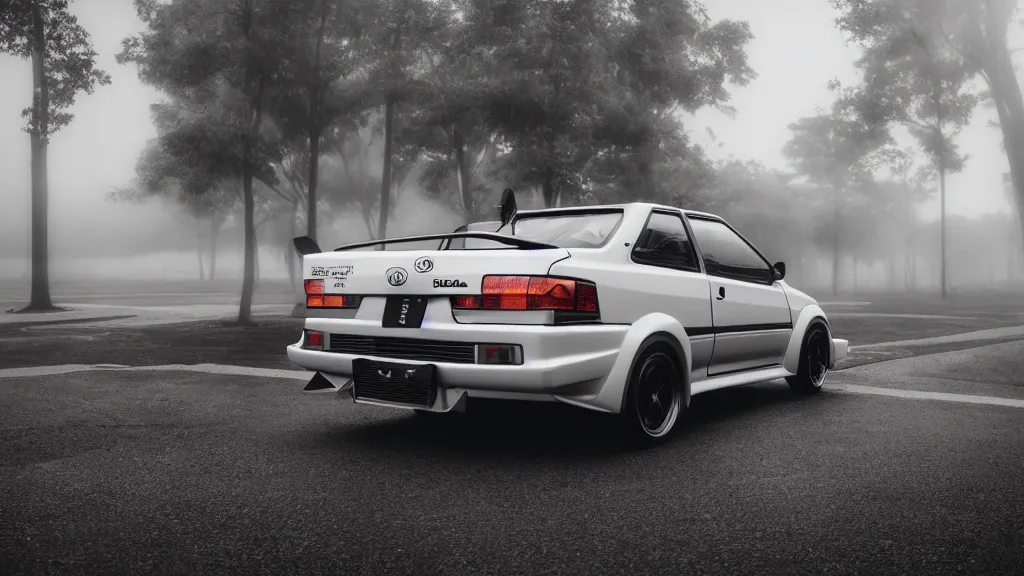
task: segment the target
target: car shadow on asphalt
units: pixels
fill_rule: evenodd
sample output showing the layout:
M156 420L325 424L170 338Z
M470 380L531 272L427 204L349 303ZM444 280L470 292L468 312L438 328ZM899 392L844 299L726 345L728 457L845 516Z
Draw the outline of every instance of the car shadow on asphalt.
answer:
M476 459L548 459L560 461L604 459L637 452L636 448L622 441L612 416L560 404L541 404L525 402L478 402L469 404L466 413L419 416L414 414L398 413L391 419L366 425L339 427L326 431L323 445L354 444L362 448L395 453L397 457L426 452L433 456L450 457L456 460L471 456ZM786 405L824 400L821 395L803 397L793 393L783 381L706 392L693 398L690 407L667 440L652 451L672 450L694 443L702 444L720 434L729 432L756 414L787 409Z

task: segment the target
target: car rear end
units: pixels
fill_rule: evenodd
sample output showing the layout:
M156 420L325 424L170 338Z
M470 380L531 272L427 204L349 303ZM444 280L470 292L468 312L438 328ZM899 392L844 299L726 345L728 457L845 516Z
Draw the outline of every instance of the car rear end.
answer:
M627 327L602 325L598 286L590 279L549 276L552 265L571 257L569 250L551 245L529 247L487 246L471 249L469 240L464 250L339 251L306 255L303 259L303 279L306 296L306 320L301 340L287 349L291 362L317 373L307 390L350 395L354 402L433 411L460 409L467 397L540 400L596 394L614 362Z

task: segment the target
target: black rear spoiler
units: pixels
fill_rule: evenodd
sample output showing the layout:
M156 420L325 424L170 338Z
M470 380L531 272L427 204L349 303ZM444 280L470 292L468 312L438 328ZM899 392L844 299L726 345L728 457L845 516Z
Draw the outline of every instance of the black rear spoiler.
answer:
M322 251L317 243L311 238L307 236L300 237L293 238L293 243L296 249L301 256L309 254L321 253Z
M345 245L335 249L335 251L342 251L375 246L381 246L389 244L461 238L475 238L489 240L505 244L523 250L557 249L557 246L489 232L468 232L462 232L416 236L379 240ZM295 244L298 248L298 238Z

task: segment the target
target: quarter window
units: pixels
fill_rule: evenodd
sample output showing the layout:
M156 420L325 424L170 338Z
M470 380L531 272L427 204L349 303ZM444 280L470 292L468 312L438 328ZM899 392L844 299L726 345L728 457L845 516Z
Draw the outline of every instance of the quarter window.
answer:
M711 275L761 283L771 283L773 275L771 269L756 251L752 249L746 241L723 223L711 220L690 217L689 221L696 241L700 248L707 274Z
M632 254L634 261L643 264L694 271L699 271L695 253L681 216L665 213L655 212L651 215L646 227L637 241Z

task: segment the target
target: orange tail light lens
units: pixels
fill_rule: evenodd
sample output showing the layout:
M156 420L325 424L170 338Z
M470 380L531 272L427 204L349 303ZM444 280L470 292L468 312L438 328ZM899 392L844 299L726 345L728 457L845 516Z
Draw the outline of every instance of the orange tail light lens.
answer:
M306 308L358 308L361 298L360 296L333 294L325 294L324 280L314 279L304 281L304 286L306 297Z

